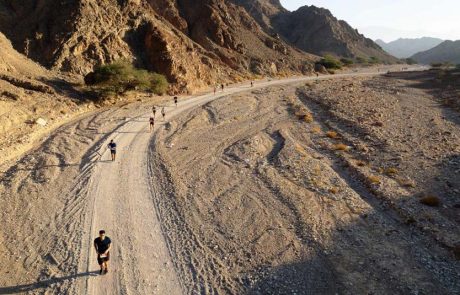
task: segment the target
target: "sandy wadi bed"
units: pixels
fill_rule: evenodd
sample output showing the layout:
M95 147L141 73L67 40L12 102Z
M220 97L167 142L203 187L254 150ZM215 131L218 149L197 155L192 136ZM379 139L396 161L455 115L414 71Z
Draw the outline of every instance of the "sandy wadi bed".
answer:
M211 102L172 122L156 136L151 153L152 181L160 192L155 199L173 257L184 285L193 293L276 294L424 294L436 293L455 294L459 289L460 268L455 256L460 238L458 227L459 145L460 141L459 114L438 104L431 95L411 81L380 77L311 82L297 87L274 87ZM440 205L433 207L422 204L420 199L429 195L438 198Z

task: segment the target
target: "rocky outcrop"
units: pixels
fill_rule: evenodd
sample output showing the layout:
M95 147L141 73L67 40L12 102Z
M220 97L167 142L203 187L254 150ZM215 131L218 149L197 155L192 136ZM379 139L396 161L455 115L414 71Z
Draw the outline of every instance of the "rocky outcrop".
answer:
M31 58L50 68L81 74L85 74L91 71L95 65L107 63L119 59L133 60L140 67L157 71L166 75L178 91L191 91L224 81L236 81L256 75L266 75L306 73L312 70L312 62L316 57L297 50L277 38L266 33L252 17L240 6L221 0L108 0L103 3L90 0L65 1L53 0L42 0L35 4L22 5L12 0L5 0L0 5L0 13L5 12L9 17L0 19L0 28L12 41L16 49Z

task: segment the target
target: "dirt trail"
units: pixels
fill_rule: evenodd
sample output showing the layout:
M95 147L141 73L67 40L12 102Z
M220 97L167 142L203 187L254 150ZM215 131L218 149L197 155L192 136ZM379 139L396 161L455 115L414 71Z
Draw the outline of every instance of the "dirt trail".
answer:
M178 294L192 290L213 293L217 284L225 293L239 289L248 278L230 279L225 269L224 257L218 259L205 246L208 239L190 228L183 216L184 207L170 208L164 203L170 195L172 177L158 158L148 157L150 148L159 141L150 142L152 134L147 132L148 108L140 103L118 109L108 110L61 128L42 146L5 172L0 186L2 211L1 220L4 225L0 239L0 257L5 263L0 266L0 293L11 294L24 292L39 293L45 290L50 293L87 294ZM173 120L180 113L190 111L200 105L205 105L203 114L207 122L219 122L219 114L208 103L218 98L278 85L293 84L316 79L312 77L300 77L291 79L259 82L251 89L247 85L228 88L224 93L200 95L180 102L177 108L167 107L167 121ZM114 242L110 273L104 279L96 275L97 266L93 249L89 246L100 228L105 229ZM228 114L238 120L237 116L251 116L246 123L256 133L266 128L264 118L284 111L281 109L265 109L254 105L255 109L264 113L253 118L247 105L242 104L238 112ZM273 130L267 139L264 134L260 139L267 142L267 162L274 163L290 136L282 130ZM300 236L304 226L294 219L283 225L275 220L265 229L277 231L280 237L285 233L284 227L293 227ZM286 208L276 213L283 217L293 205L291 201L279 199L265 211L266 219L279 206ZM115 163L107 162L109 156L105 148L110 138L115 138L119 148L119 157ZM176 158L189 161L191 169L199 159L185 150L180 150ZM375 72L346 74L324 77L320 79L336 79L380 74ZM247 193L263 193L257 189L279 190L280 188L261 185L253 187L249 182ZM176 133L177 122L163 126L158 118L156 128ZM310 269L319 273L329 262L319 259ZM236 152L229 150L224 162L232 167ZM285 247L299 253L298 242L293 241ZM226 149L234 138L229 136L217 150ZM189 121L188 125L200 130L202 121ZM196 146L205 150L213 147L199 142ZM262 234L255 239L270 241L271 237ZM14 246L19 239L25 246L20 249ZM251 259L245 251L239 259ZM336 291L338 283L326 287ZM317 247L301 253L318 252ZM181 236L172 234L176 230L183 231ZM194 278L184 276L186 269ZM209 130L207 135L213 136L213 131ZM244 174L246 182L251 176ZM205 176L197 169L197 175ZM270 251L261 247L258 251ZM264 91L268 98L273 95ZM171 145L172 152L178 149ZM245 101L244 95L238 101ZM18 234L17 227L23 228ZM234 132L247 132L242 129ZM261 202L256 200L246 202Z

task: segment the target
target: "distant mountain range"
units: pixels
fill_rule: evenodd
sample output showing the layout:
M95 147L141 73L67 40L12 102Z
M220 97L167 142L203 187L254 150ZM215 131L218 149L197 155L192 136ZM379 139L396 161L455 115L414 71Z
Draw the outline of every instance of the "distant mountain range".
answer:
M433 48L426 51L420 52L411 57L419 63L424 64L428 64L442 62L450 62L456 64L460 64L460 40L455 41L445 41Z
M399 58L408 58L417 53L431 49L442 43L444 40L436 38L426 37L421 38L409 39L401 38L397 40L387 43L382 40L376 40L376 43L381 46L383 50L392 55Z

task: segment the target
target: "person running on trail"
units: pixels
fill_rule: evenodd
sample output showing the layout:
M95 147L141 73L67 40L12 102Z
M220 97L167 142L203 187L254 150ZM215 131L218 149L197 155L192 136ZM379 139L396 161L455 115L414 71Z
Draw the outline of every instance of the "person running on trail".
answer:
M165 121L165 117L166 115L164 106L161 111L162 117L163 117L163 121Z
M97 259L98 263L100 266L100 274L107 274L108 272L108 263L110 259L111 239L107 236L105 234L105 230L100 230L99 233L99 237L94 240L94 245L97 255Z
M178 97L176 96L175 95L174 100L175 105L177 108L178 101Z
M251 87L255 86L254 85L254 82L252 80L251 82Z
M152 109L153 115L155 118L156 110L156 106L153 106Z
M108 149L109 148L111 153L111 157L112 161L115 161L116 157L116 149L117 145L116 144L112 139L108 145Z
M154 117L150 117L149 122L150 127L150 131L152 131L154 128Z
M222 92L224 92L224 87L225 87L223 83L222 82L221 87Z
M214 86L214 94L216 94L217 88L217 86Z

